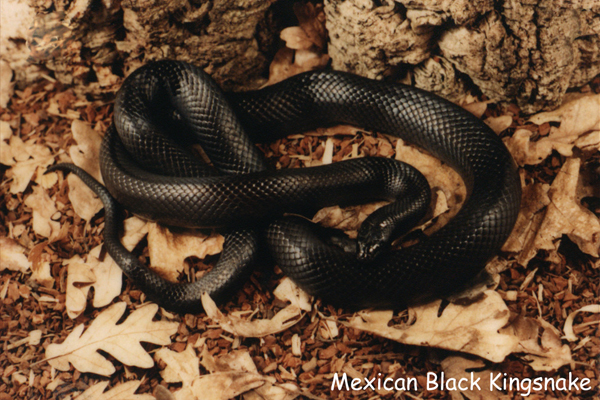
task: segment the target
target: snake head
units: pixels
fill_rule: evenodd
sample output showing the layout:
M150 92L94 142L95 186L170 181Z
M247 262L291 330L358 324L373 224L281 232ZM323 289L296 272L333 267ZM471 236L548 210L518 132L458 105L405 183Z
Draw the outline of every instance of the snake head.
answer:
M383 235L372 234L371 236L361 238L359 234L357 249L357 257L360 261L365 262L369 262L374 260L381 254L382 250L388 247L388 244L385 237L379 237Z

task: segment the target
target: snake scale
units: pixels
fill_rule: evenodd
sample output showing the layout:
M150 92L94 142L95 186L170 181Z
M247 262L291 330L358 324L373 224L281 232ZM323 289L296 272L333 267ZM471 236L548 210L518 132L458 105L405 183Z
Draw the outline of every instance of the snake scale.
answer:
M147 64L128 76L117 96L113 121L103 140L100 158L104 187L78 167L63 163L50 168L74 172L99 195L105 206L105 245L110 255L147 296L166 308L182 312L201 311L200 295L204 292L221 301L233 294L261 258L263 241L275 263L304 290L332 304L349 308L396 307L452 293L476 276L500 249L514 226L520 205L521 187L515 164L499 137L482 121L456 105L427 92L400 84L371 80L346 73L331 71L306 72L260 90L242 93L225 93L199 68L183 62L166 60ZM411 166L386 158L360 158L317 167L269 171L255 142L268 142L284 136L334 124L348 124L402 138L428 151L459 172L467 188L467 197L459 213L442 229L406 248L393 249L388 242L407 231L424 216L430 201L430 190L424 177ZM121 205L138 215L170 225L189 227L220 227L226 237L222 256L210 272L194 283L170 283L151 271L121 245L119 238ZM325 230L291 213L308 215L320 207L361 203L384 199L392 202L371 215L360 227L357 247L336 245ZM189 149L193 143L200 143L212 166L198 160Z

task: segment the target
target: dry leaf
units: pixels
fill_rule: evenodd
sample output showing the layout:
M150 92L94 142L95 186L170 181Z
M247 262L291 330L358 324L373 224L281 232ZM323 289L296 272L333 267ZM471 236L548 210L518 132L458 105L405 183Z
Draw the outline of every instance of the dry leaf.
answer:
M183 388L175 393L175 400L226 400L231 399L243 393L261 386L265 383L266 378L256 373L232 371L226 372L217 372L212 374L201 376L193 382L190 386Z
M57 211L54 201L52 201L44 189L39 186L34 186L33 193L26 197L24 203L32 209L33 221L32 226L35 233L43 237L51 239L50 241L54 240L59 232L61 227L58 221L53 220L53 217Z
M146 342L161 345L171 344L170 337L177 332L178 323L165 321L151 321L159 307L154 304L149 304L133 311L122 324L116 324L121 318L126 308L126 303L121 302L113 305L97 315L85 332L83 324L76 327L69 335L62 344L50 344L46 350L46 358L53 367L62 371L68 370L70 362L79 372L89 372L105 376L109 376L115 372L114 366L97 351L101 350L108 353L124 364L144 368L151 368L154 364L151 358L139 342Z
M183 382L183 387L190 386L194 380L200 377L199 368L200 360L197 356L192 345L188 344L185 350L179 353L166 348L161 348L155 353L155 357L159 360L161 360L166 364L166 368L161 373L161 375L166 382L170 383Z
M155 397L149 394L134 394L140 385L142 381L136 380L122 383L112 388L106 392L104 392L109 383L108 381L103 381L91 386L84 392L73 400L156 400Z
M542 137L536 141L532 141L534 133L526 129L519 129L510 137L505 139L505 143L516 161L519 165L533 165L538 164L548 157L553 149L567 157L572 156L574 146L591 151L600 150L600 95L585 96L565 104L555 111L542 113L533 116L530 121L538 125L548 122L560 122L560 128L552 127L548 136ZM586 134L582 141L577 141Z
M346 325L406 344L435 347L473 354L494 362L502 362L510 353L525 353L524 358L530 361L529 365L535 370L543 371L554 370L572 361L569 347L561 344L556 331L544 321L521 317L513 318L498 292L487 290L483 299L466 306L450 304L443 310L442 314L438 316L440 301L409 309L416 319L415 323L396 327L388 325L393 315L393 311L363 311L352 318ZM540 336L542 343L537 343Z
M31 269L32 263L29 261L27 256L28 250L19 244L15 240L5 237L0 237L0 271L7 269L13 271L18 271L22 273L26 273Z
M225 331L237 336L246 337L262 337L279 332L283 331L296 324L303 316L302 310L297 305L289 305L275 314L272 319L258 320L247 320L235 315L225 315L219 310L214 302L206 292L202 296L202 305L207 315Z
M502 394L495 390L489 390L494 387L490 385L491 375L494 371L490 369L483 369L485 363L481 360L477 359L473 360L458 356L451 356L446 358L440 363L446 379L454 379L458 382L462 379L465 384L460 386L468 388L465 390L453 390L449 392L453 400L464 400L464 396L470 400L507 400L511 397ZM469 384L471 382L477 382L478 386L473 385L472 390Z
M150 259L150 263L153 269L167 279L174 281L177 279L184 267L184 260L188 257L195 256L202 260L207 256L221 253L224 240L223 236L216 234L206 235L196 231L188 231L181 233L174 234L166 228L151 222L148 225L148 247Z
M55 160L50 150L47 146L35 144L35 137L25 142L18 136L13 133L8 123L4 121L0 124L0 164L12 166L5 175L12 178L9 191L10 193L15 194L24 192L32 178L34 174L38 169L44 170Z
M567 364L573 362L569 346L561 343L559 331L544 320L540 319L526 318L518 315L507 327L503 328L500 332L514 336L518 338L518 345L511 351L515 353L524 353L523 358L528 361L528 365L535 371L553 371Z
M13 76L13 72L8 63L4 60L0 60L0 108L6 108L11 97L12 97L14 90L14 82L11 82ZM6 13L6 10L2 11Z
M66 298L65 305L69 318L74 319L76 318L84 312L87 304L87 296L91 286L95 281L95 277L90 266L85 264L79 256L76 256L65 262L68 263L67 272L67 279Z
M544 210L547 205L551 203L547 193L550 186L546 184L534 183L524 187L522 194L520 211L514 228L510 236L503 246L502 251L518 253L522 251L526 246L531 247L533 244L533 239L538 229L544 214L538 215L540 211ZM519 254L517 260L523 265L525 258L518 258L523 256ZM531 251L528 249L521 254L527 254ZM533 250L534 254L538 250Z
M124 228L124 234L121 240L122 244L128 251L132 251L143 238L147 235L149 222L134 216L126 219L123 224Z
M298 50L302 49L304 50L309 49L313 46L313 42L311 40L301 27L296 26L283 29L280 34L281 39L286 42L286 47L290 49Z
M103 204L91 189L77 177L73 174L69 174L66 179L67 179L69 187L68 197L76 214L84 220L88 222L103 208ZM44 175L44 176L55 175L55 174Z
M536 247L545 250L557 250L559 243L554 243L554 240L565 234L585 253L598 258L600 245L600 220L589 210L580 204L577 194L577 187L581 162L578 158L567 159L549 189L548 194L551 201L547 208L546 215L536 238Z
M83 169L91 175L97 180L102 183L102 177L100 172L99 159L100 148L102 140L102 134L93 128L88 124L76 118L71 125L71 130L77 145L71 146L69 152L71 158L74 164Z
M296 306L300 309L304 311L311 311L312 307L312 297L310 296L296 285L290 278L284 277L280 282L278 286L274 289L273 294L278 299L283 301L287 301Z
M438 318L438 312L441 301L432 302L425 305L408 309L414 314L416 320L413 325L396 327L387 325L393 316L393 311L364 311L359 313L348 322L348 326L376 334L406 344L444 348L474 354L494 362L501 362L514 349L518 342L517 337L497 332L509 322L510 313L504 302L498 293L487 290L483 299L467 306L449 304Z
M504 115L497 117L492 117L488 118L484 121L495 133L499 134L510 127L513 121L512 116L508 115Z
M413 146L408 145L398 138L396 145L396 159L411 165L421 172L426 178L432 190L437 197L435 209L439 212L447 208L447 211L442 214L434 215L437 219L426 225L425 233L429 235L438 230L454 217L459 210L466 197L466 188L458 173L448 166L432 156ZM440 199L442 192L445 198Z
M598 251L600 247L600 220L589 210L580 204L580 200L584 195L582 188L578 185L579 181L579 173L581 161L577 158L571 158L566 160L551 186L535 183L524 188L520 213L513 231L502 250L517 253L516 260L522 265L526 266L539 250L545 250L549 252L549 259L557 251L562 235L566 235L585 253L598 257Z
M94 287L93 307L98 308L103 307L109 304L121 293L123 273L119 266L113 261L110 255L106 254L103 262L99 259L102 246L101 244L90 251L85 262L78 255L65 262L68 266L66 297L66 307L68 316L73 319L77 318L85 310L87 303L87 298L90 288Z

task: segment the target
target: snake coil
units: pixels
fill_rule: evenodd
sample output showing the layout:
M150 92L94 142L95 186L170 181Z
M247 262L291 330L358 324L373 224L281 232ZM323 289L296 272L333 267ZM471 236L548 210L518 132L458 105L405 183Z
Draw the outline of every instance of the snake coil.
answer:
M177 60L149 63L127 77L116 99L113 125L104 137L100 158L105 188L76 166L60 164L51 168L73 171L99 195L105 206L105 244L110 255L150 298L175 311L197 311L201 309L200 296L205 291L218 299L225 299L248 275L250 268L256 263L262 234L276 264L304 290L337 305L348 307L398 307L434 296L447 295L476 276L509 236L519 211L521 188L515 164L499 137L483 122L461 108L430 93L404 85L375 81L341 72L321 71L304 73L258 91L226 94L200 69ZM272 141L280 137L334 124L347 124L399 137L421 147L458 171L467 186L467 199L458 214L445 227L408 248L392 249L385 244L422 218L429 203L429 188L424 178L414 168L390 159L362 158L321 167L269 171L254 143ZM212 271L194 284L169 283L143 266L118 240L120 205L142 216L171 225L226 227L224 253ZM300 217L283 217L283 213L307 213L327 205L361 203L379 199L394 200L363 223L359 232L358 251L348 251L326 242L320 230ZM216 170L192 157L188 144L199 142Z

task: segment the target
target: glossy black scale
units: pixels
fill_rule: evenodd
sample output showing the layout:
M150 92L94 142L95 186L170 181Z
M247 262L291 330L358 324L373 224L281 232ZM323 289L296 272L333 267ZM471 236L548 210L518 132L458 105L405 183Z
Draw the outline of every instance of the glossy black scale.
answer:
M74 166L55 166L78 174L101 196L106 208L105 242L112 257L145 293L164 307L180 311L199 311L202 291L223 299L244 280L255 261L259 242L263 234L276 264L304 290L336 305L351 307L397 307L432 296L446 295L473 278L498 251L511 232L519 210L521 190L515 164L499 137L484 123L461 108L434 95L409 86L377 81L335 71L307 72L256 92L224 94L204 71L183 62L164 61L147 64L127 78L116 100L114 126L106 134L101 153L101 169L107 190ZM367 158L337 163L324 167L270 172L254 144L315 128L337 124L349 124L399 137L423 148L457 170L467 185L468 196L458 215L440 231L408 248L379 251L380 237L396 236L422 217L429 201L429 190L425 180L415 169L391 159ZM118 243L117 206L112 197L134 213L175 226L227 226L225 252L205 282L180 285L166 282L144 267ZM328 244L305 219L281 216L285 213L308 213L326 205L362 203L379 199L396 200L363 226L359 234L359 255ZM185 147L191 141L200 143L219 173L197 163Z

